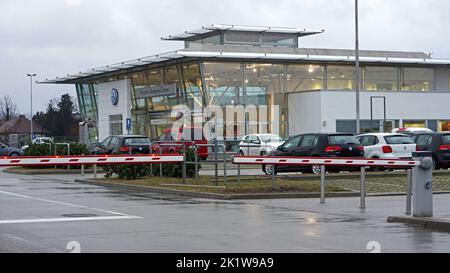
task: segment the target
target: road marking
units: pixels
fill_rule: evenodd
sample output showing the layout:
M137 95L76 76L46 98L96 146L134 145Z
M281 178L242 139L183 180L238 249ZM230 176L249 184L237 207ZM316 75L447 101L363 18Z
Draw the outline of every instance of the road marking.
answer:
M69 218L52 218L32 219L28 219L6 220L0 220L0 224L20 224L41 223L64 222L86 221L97 221L118 220L138 219L142 219L141 217L133 216L106 216L104 217L91 217Z
M0 191L0 194L2 194L20 198L61 205L76 208L94 211L115 215L115 216L84 217L51 218L35 219L4 220L0 220L0 224L10 224L33 223L58 222L85 221L113 220L141 219L142 217L131 215L126 214L113 211L94 208L92 208L75 204L47 199L39 198L31 196L9 192L4 191Z

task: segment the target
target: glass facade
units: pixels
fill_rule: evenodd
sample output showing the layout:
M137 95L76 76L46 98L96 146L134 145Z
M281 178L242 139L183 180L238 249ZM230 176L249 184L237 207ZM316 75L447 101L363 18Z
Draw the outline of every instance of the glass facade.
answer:
M172 108L183 103L191 109L201 109L210 105L222 106L226 118L225 106L251 105L260 106L266 105L270 107L256 111L256 123L241 122L236 116L234 124L223 125L224 135L239 138L246 133L266 133L279 132L281 136L288 136L288 116L287 101L289 93L323 90L354 90L355 75L353 66L330 64L298 64L239 62L197 61L166 66L126 75L131 81L133 134L147 135L156 140L165 130L171 128L174 120L170 117ZM435 68L422 68L362 65L361 70L362 89L369 91L418 91L422 92L435 90ZM95 84L77 84L77 92L82 118L92 120L94 125L89 131L91 142L97 142L98 131L95 123L98 119L97 102L97 90ZM283 41L281 36L272 35L262 36L256 34L259 40L269 43ZM353 130L353 125L348 121L339 121L339 128ZM279 106L279 120L272 120L275 116L271 106ZM426 126L425 122L405 122L409 126ZM363 126L369 131L377 130L374 122ZM232 41L235 35L243 35L243 33L230 34L224 37ZM441 122L435 127L448 128L448 122ZM249 42L256 41L256 37L247 37ZM211 36L212 42L220 37ZM242 37L235 37L235 39L242 41ZM205 37L202 43L207 42Z
M97 105L98 97L98 92L96 84L77 84L76 86L78 102L79 107L81 116L83 120L87 122L88 128L89 140L92 144L98 142L98 131L97 127L98 115Z

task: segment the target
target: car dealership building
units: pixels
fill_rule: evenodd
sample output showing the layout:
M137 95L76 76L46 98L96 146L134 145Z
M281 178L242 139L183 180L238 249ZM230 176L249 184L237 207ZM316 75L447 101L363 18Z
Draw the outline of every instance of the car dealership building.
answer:
M209 105L217 105L224 107L230 105L279 105L279 115L274 115L269 106L267 115L270 121L252 132L246 125L236 122L234 135L238 138L248 133L262 133L277 131L284 137L309 132L356 132L355 50L301 48L302 38L324 32L290 28L235 26L229 25L213 25L162 38L163 41L184 41L184 49L97 68L76 74L45 81L42 83L75 84L82 117L93 124L89 133L92 143L112 135L131 133L147 135L155 140L165 129L172 127L171 109L177 105L184 104L192 108L203 108ZM450 60L436 59L425 53L418 52L371 51L360 50L361 73L361 131L388 131L392 128L405 127L427 127L436 131L450 131ZM131 118L131 128L127 122Z

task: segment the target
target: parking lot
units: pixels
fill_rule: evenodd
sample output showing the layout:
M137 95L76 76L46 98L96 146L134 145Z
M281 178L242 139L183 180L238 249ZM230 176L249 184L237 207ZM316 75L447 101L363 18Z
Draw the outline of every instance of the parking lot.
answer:
M231 201L218 201L184 198L132 191L119 191L115 189L74 183L74 175L40 176L26 176L1 173L0 180L0 252L69 252L75 249L84 252L290 252L368 252L367 244L372 241L379 242L383 252L450 252L450 235L398 224L387 224L386 217L393 215L401 215L404 211L404 197L380 197L368 199L368 208L365 212L358 209L359 200L355 198L328 199L328 203L322 206L314 199ZM450 218L447 208L450 204L450 195L435 195L436 216ZM73 248L74 244L81 248Z

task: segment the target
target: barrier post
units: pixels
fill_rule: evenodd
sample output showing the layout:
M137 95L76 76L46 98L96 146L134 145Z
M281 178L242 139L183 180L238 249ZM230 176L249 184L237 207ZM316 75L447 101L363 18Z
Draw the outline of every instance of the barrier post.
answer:
M433 217L433 185L432 181L433 173L433 165L432 154L429 152L414 152L413 155L413 160L421 162L420 166L416 166L413 170L413 178L412 176L413 184L413 217Z
M407 180L406 199L406 215L412 215L412 209L411 205L412 199L412 169L408 169L407 172Z
M366 209L366 169L365 167L361 167L361 171L360 188L361 195L360 204L360 209Z
M325 204L325 195L326 189L325 174L326 174L325 170L326 170L324 165L322 165L321 168L320 191L321 191L320 196L321 194L320 200L321 198L320 202L321 204Z

